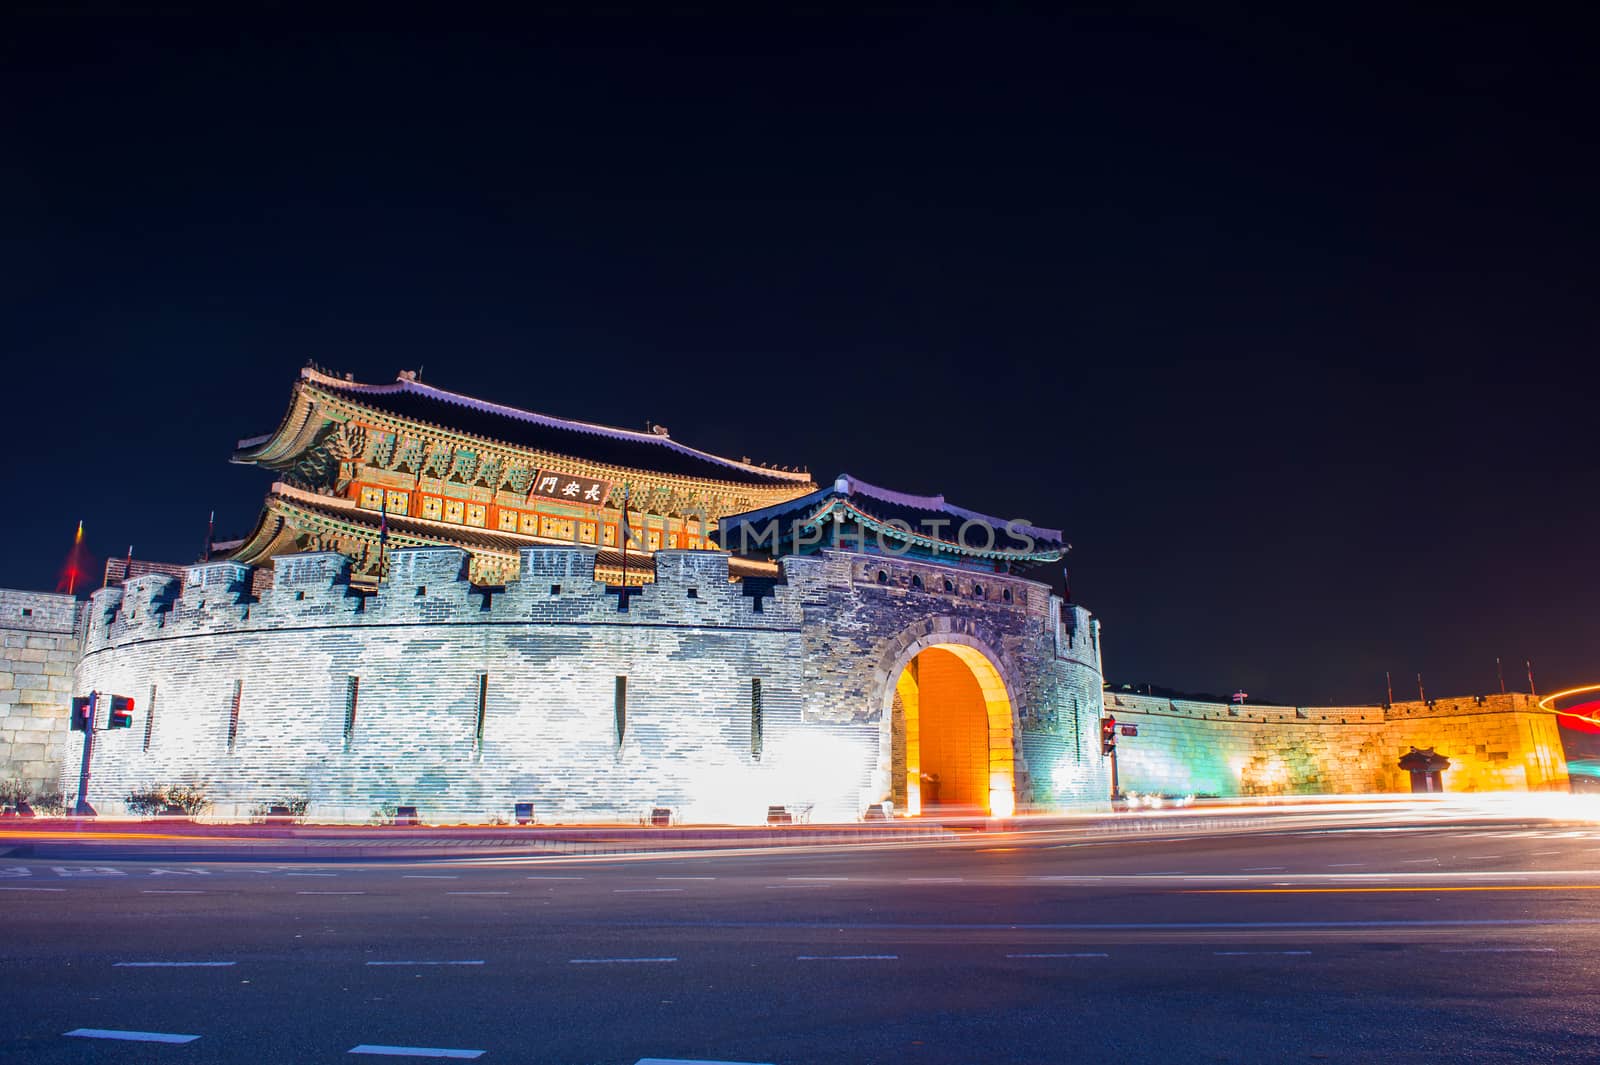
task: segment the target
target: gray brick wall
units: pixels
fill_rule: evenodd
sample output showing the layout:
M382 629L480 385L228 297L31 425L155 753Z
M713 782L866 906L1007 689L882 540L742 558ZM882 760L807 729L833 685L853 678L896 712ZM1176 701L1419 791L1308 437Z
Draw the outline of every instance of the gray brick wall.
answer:
M351 592L348 560L331 552L277 558L273 584L255 601L248 569L228 562L194 567L184 581L153 574L92 596L77 687L131 695L139 702L133 729L98 736L91 799L103 813L116 813L128 791L153 784L203 783L225 817L295 794L308 795L317 815L360 819L384 803L417 805L434 822L510 815L516 801L532 801L541 820L634 822L660 804L693 821L759 821L770 804L810 808L813 819L851 819L890 793L889 700L898 668L915 649L948 640L983 649L1005 678L1016 716L1019 803L1055 805L1104 797L1103 766L1085 741L1099 727L1099 655L1086 612L1062 610L1045 586L1008 577L955 573L943 567L833 553L784 560L784 582L759 601L728 580L727 555L701 551L660 551L656 582L632 593L627 610L593 578L594 554L579 547L525 548L518 580L501 590L478 589L465 581L465 554L450 547L394 551L389 579L373 597ZM762 680L763 740L758 758L751 745L751 682ZM626 675L626 727L618 743L615 703L616 677ZM911 589L913 571L936 590L947 573L959 583L953 593ZM351 677L358 677L354 732L345 739ZM486 673L482 744L478 742L480 676ZM895 583L877 583L879 565L893 571Z
M0 777L19 780L36 791L52 789L57 783L69 758L68 727L73 673L81 652L77 631L80 603L71 596L0 589L0 712Z

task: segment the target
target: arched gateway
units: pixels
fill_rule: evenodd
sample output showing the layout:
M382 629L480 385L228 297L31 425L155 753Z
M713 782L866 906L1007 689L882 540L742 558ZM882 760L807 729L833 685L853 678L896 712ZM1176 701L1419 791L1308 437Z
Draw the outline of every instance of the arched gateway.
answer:
M887 756L895 806L912 815L938 810L1008 816L1014 812L1016 770L1014 701L993 653L977 639L960 633L936 632L917 639L895 656L886 673L881 744Z

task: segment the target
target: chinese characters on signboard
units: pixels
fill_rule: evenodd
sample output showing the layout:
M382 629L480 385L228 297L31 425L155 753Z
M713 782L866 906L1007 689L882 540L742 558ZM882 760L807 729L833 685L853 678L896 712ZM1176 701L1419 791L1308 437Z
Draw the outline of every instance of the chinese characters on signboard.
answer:
M528 497L541 497L598 507L604 503L610 486L609 482L584 477L562 474L542 470L537 473Z

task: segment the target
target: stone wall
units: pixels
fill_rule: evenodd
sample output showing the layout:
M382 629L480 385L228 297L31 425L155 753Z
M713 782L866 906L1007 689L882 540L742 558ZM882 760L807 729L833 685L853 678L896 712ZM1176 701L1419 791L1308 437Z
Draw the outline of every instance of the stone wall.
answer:
M0 642L4 642L0 663L0 778L20 780L36 792L55 788L68 761L76 769L77 761L68 757L68 727L73 672L79 657L80 645L77 632L80 604L73 596L0 590Z
M1105 710L1121 724L1137 726L1137 735L1118 737L1119 784L1124 792L1221 796L1410 791L1410 778L1396 763L1412 747L1432 747L1452 761L1442 780L1446 791L1515 790L1566 790L1569 781L1555 716L1538 711L1534 697L1520 693L1371 706L1329 707L1233 706L1107 692Z
M517 801L530 801L545 821L636 821L659 805L690 821L759 822L770 805L786 805L819 820L853 819L889 795L890 705L897 667L910 648L952 641L985 650L1008 681L1017 724L1018 799L1054 805L1105 796L1102 764L1086 743L1099 717L1098 639L1085 611L1065 611L1044 585L997 575L979 578L930 564L921 569L965 581L949 594L910 587L911 563L884 563L904 584L883 580L856 555L832 553L783 560L783 580L774 587L729 582L727 554L703 551L659 551L655 583L633 591L624 612L614 591L593 580L594 552L579 547L524 548L517 580L501 590L468 584L465 553L449 547L395 550L387 581L371 596L351 589L348 559L331 552L275 559L272 587L253 597L251 570L232 562L195 566L184 580L147 575L92 596L77 686L135 697L134 728L98 735L90 798L102 813L118 813L128 792L153 785L202 784L225 817L304 794L318 816L360 820L385 803L414 805L435 822L508 817Z

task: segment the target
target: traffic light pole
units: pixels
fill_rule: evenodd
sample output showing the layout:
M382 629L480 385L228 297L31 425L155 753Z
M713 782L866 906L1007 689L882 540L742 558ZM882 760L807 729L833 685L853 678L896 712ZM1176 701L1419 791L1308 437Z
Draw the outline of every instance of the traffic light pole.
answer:
M78 795L74 810L75 816L96 816L96 812L88 801L88 795L97 711L98 693L90 692L87 725L84 731L83 751L78 786Z

